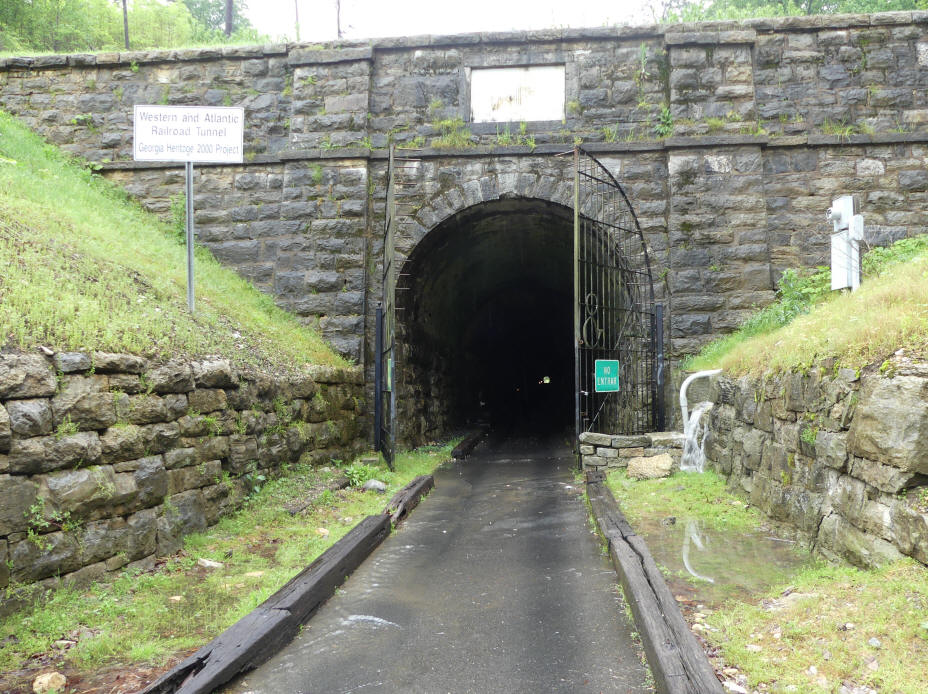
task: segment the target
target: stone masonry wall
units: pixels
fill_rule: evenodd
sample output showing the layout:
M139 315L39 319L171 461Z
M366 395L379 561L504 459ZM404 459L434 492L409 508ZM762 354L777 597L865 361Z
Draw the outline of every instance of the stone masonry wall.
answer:
M871 566L906 555L928 565L928 366L896 356L879 369L871 368L860 374L848 369L833 369L828 362L809 371L770 378L714 378L710 398L715 404L707 415L706 454L711 466L728 476L730 486L749 495L751 502L773 518L791 524L809 539L815 550L830 558L837 557L862 566Z
M677 432L656 432L640 435L610 435L592 432L583 432L580 436L580 452L583 469L639 468L649 471L655 477L666 476L679 467L684 442L683 435Z
M98 353L0 354L0 592L13 586L91 580L128 565L145 566L181 547L184 535L202 530L239 505L261 475L274 475L282 465L300 460L314 464L350 457L358 448L364 409L361 372L313 366L304 377L274 377L234 367L224 359L154 363L135 355Z
M733 330L751 310L772 300L778 276L787 268L827 263L829 230L823 215L834 196L855 192L861 199L867 245L879 245L928 230L928 11L860 15L780 18L726 22L378 39L321 46L301 44L0 59L0 105L59 146L102 164L104 174L137 195L146 207L169 217L183 190L181 168L131 162L131 106L141 103L242 105L246 112L246 162L240 166L197 166L195 175L197 237L220 258L319 331L338 351L361 364L369 381L372 376L374 310L380 298L386 147L395 142L410 161L401 260L439 223L474 204L510 195L569 202L573 174L568 157L554 157L581 141L625 185L647 241L658 300L665 304L665 346L672 361ZM524 123L527 141L504 137L506 125L470 122L470 71L481 67L554 64L566 68L564 119ZM456 117L470 134L463 149L450 149L432 140Z

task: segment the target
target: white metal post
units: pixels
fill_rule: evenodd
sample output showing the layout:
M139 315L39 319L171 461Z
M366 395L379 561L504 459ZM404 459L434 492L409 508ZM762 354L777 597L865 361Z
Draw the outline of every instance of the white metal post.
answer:
M194 215L193 192L193 163L189 161L185 163L186 185L186 239L187 261L187 297L188 309L192 314L194 311Z

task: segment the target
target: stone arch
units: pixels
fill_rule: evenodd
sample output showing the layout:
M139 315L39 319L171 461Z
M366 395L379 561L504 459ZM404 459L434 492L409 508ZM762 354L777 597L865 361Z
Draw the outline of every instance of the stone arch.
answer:
M414 189L422 189L413 213L402 219L396 240L400 277L398 282L397 355L400 435L408 444L434 439L483 415L475 403L495 400L496 412L532 408L515 394L556 372L555 387L544 393L559 391L562 398L553 408L565 418L554 425L568 424L573 410L573 346L573 252L574 158L545 156L519 159L496 159L492 166L476 167L468 178L468 167L447 167L424 162L415 172ZM505 368L486 365L506 362L522 383L509 385L508 397L497 383L511 377ZM538 324L550 324L557 348L537 349L537 343L548 341ZM583 214L596 197L581 187L580 209ZM449 371L448 364L454 362L467 377ZM519 330L499 330L499 323L519 326ZM530 412L537 421L545 423L544 413ZM495 345L489 345L489 333L494 332ZM527 356L523 366L518 357L523 351ZM535 317L526 323L523 314ZM517 343L524 332L524 345ZM529 379L527 371L538 371Z

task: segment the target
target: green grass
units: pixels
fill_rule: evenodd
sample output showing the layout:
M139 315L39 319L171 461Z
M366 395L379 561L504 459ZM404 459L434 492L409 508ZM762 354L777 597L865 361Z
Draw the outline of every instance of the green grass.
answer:
M817 561L779 573L772 588L733 598L716 607L705 585L697 595L704 617L698 618L710 627L700 632L720 653L716 668L733 667L747 676L750 687L773 692L794 691L812 694L832 694L845 682L870 686L882 692L920 693L928 679L928 568L908 558L872 571ZM678 473L666 479L638 481L630 480L623 471L611 471L606 480L634 528L644 520L653 521L669 516L697 520L704 529L737 533L754 531L767 519L738 500L726 490L724 478L711 471L701 474ZM744 569L753 573L767 571L766 565ZM879 647L869 644L872 638L879 639Z
M438 149L457 149L473 147L474 144L471 133L465 126L464 121L460 118L453 118L433 121L433 126L440 134L431 140L431 147Z
M196 250L196 314L191 317L186 307L185 247L178 243L176 229L143 210L120 189L42 141L7 114L0 112L0 266L0 348L31 349L40 344L55 348L130 352L158 358L179 355L221 354L240 362L290 371L302 363L345 364L321 338L232 271L222 267L203 247Z
M762 371L782 372L794 368L807 368L819 360L834 357L840 365L857 368L879 361L902 347L915 356L928 357L928 244L928 236L924 235L900 241L887 248L874 248L863 257L863 282L857 292L831 292L830 287L830 270L822 267L804 275L789 269L781 278L777 301L756 313L735 332L710 343L696 356L687 358L682 365L685 370L721 368L733 374L758 374Z
M837 692L842 683L849 681L885 692L912 694L923 692L928 676L928 569L910 559L870 571L824 565L808 568L789 578L790 599L781 596L788 586L780 585L753 605L734 601L709 616L708 624L718 631L708 632L708 639L721 648L724 660L747 674L752 687L764 682L775 691L788 691L791 684L795 691L819 694ZM873 637L881 643L877 648L869 643Z
M431 473L440 463L448 460L455 442L399 454L393 473L379 465L376 477L389 484L386 495L350 489L318 494L319 487L336 472L298 466L285 476L269 482L236 513L226 517L208 531L185 538L185 549L153 572L124 571L112 582L94 584L88 588L62 588L45 603L23 610L0 621L0 673L28 667L31 655L53 652L53 643L83 626L94 634L83 638L66 654L70 664L87 673L109 665L141 663L164 664L172 654L202 645L261 603L367 515L381 513L392 494L418 475ZM292 517L285 507L288 502L305 499L314 489L318 496L308 511ZM206 571L195 566L200 557L222 562L224 568ZM0 691L8 684L0 674Z
M703 524L706 528L715 530L746 531L757 529L763 519L759 511L746 505L727 491L724 477L711 470L698 474L678 472L667 478L648 480L635 480L628 477L624 469L611 470L607 476L607 485L612 491L623 512L633 526L643 518L662 518L670 516L695 520Z

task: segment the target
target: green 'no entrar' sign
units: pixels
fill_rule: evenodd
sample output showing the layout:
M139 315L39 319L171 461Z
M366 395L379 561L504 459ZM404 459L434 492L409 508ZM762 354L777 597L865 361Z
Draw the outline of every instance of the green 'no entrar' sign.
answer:
M619 379L619 360L595 360L595 392L617 392L620 390Z

